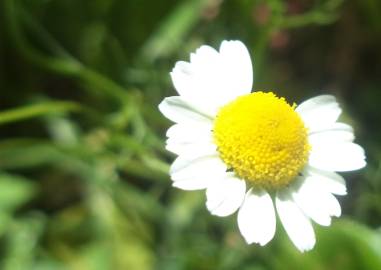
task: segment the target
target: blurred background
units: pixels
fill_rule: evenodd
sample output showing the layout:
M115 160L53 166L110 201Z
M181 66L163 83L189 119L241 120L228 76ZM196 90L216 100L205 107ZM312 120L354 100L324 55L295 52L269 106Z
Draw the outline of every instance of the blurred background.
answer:
M1 0L0 5L0 270L61 269L101 270L106 269L242 269L381 269L381 111L381 1L375 0L287 0L225 0L160 0ZM174 157L164 149L165 132L170 124L158 111L157 105L165 96L176 95L168 75L177 60L189 60L189 53L204 43L217 48L223 39L240 39L247 45L253 58L255 74L254 89L274 92L296 103L319 94L335 94L344 109L342 119L355 127L357 142L366 149L368 166L360 171L345 174L349 195L339 198L344 214L328 228L316 226L317 246L306 254L298 253L279 224L274 240L264 247L246 245L238 230L235 216L220 218L211 216L205 206L205 195L203 191L187 192L172 188L167 170Z

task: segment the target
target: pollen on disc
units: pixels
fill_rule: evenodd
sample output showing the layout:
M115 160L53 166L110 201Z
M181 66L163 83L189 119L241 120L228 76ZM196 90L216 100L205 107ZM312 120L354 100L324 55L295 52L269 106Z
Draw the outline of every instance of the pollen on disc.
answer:
M285 100L272 93L256 92L239 97L221 108L216 117L213 130L214 139L221 157L226 164L240 177L259 187L270 189L277 189L290 183L307 162L310 149L307 130L298 113Z

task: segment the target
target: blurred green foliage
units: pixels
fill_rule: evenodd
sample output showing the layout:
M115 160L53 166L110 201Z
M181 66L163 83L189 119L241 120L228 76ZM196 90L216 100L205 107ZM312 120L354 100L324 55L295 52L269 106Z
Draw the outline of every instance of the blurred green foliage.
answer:
M343 1L339 0L268 0L181 0L150 1L143 0L4 0L0 2L0 269L12 270L25 269L166 269L381 269L381 116L379 104L381 97L381 2L376 0ZM292 245L279 225L275 239L267 247L247 246L238 231L235 217L219 218L211 216L204 206L205 196L203 192L185 192L172 188L167 171L173 156L164 150L164 133L170 123L159 114L156 106L164 96L175 95L168 74L176 60L187 60L190 51L205 43L216 47L224 39L240 39L248 46L254 59L255 89L273 90L294 103L321 93L334 93L345 109L344 119L356 127L358 141L367 150L368 166L360 172L347 174L349 195L340 199L345 215L328 228L317 226L317 247L307 254L300 254Z

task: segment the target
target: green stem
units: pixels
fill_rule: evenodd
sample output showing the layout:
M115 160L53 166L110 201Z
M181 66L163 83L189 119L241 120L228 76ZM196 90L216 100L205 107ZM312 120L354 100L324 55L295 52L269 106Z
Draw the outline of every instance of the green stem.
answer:
M36 104L23 107L19 108L16 108L0 112L0 125L12 122L19 121L51 113L62 112L73 111L77 111L81 108L78 104L71 102L56 102L47 102L40 104Z
M17 11L15 0L6 0L4 2L6 19L9 25L10 34L16 46L19 50L27 59L35 64L53 72L67 76L76 78L90 85L91 89L100 89L104 93L108 95L123 104L129 99L129 95L126 90L126 89L116 83L103 75L85 66L80 62L71 56L67 56L53 57L44 55L31 46L23 34L20 23L18 19L19 15Z

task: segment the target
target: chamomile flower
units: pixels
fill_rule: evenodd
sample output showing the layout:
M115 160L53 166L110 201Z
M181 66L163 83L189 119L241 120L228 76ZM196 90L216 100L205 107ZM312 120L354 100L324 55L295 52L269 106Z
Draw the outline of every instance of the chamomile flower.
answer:
M246 242L266 245L274 236L276 229L276 212L289 238L300 251L311 250L316 242L311 220L323 226L330 225L332 216L341 216L341 207L334 195L346 195L345 179L335 172L358 170L366 165L364 150L354 142L353 127L338 121L341 109L333 96L325 95L314 97L298 105L291 105L271 92L251 92L253 79L251 59L247 49L240 41L223 41L218 51L209 46L202 46L190 55L190 62L178 61L170 75L179 96L166 97L159 106L160 111L175 124L168 129L167 136L166 149L178 155L170 169L171 178L175 187L185 190L197 190L206 189L206 208L215 216L228 216L238 211L237 219L239 229Z

